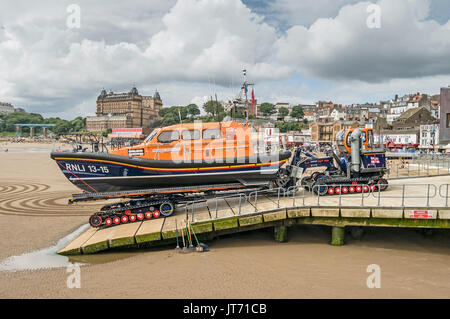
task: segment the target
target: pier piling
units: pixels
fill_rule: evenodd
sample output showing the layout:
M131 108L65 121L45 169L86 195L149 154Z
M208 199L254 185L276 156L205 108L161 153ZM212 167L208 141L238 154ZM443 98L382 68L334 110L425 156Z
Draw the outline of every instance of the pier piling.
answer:
M279 242L287 242L287 226L275 226L274 229L274 239Z
M332 234L331 245L336 246L340 246L344 245L345 227L332 226Z

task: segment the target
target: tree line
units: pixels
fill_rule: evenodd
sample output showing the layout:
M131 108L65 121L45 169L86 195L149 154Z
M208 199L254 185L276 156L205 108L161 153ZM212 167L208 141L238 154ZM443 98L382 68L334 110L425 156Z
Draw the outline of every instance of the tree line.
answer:
M210 100L203 104L204 115L201 115L200 107L193 103L185 106L174 106L162 108L159 112L160 119L153 122L152 127L173 125L180 123L180 118L183 123L188 123L197 120L208 122L222 121L226 116L230 116L235 119L244 119L246 114L239 108L226 112L222 104L216 101ZM48 124L56 124L55 126L48 129L57 135L66 134L86 131L86 118L79 116L72 120L66 120L56 117L44 118L41 114L16 112L9 114L0 114L0 132L7 132L12 133L16 131L15 124L19 123ZM278 117L283 119L288 115L295 119L295 122L279 122L275 125L283 132L294 130L300 130L305 123L305 118L302 123L300 120L304 118L303 108L298 105L293 107L290 113L288 109L284 107L279 108L278 113ZM269 117L277 112L275 105L268 103L261 103L260 111L264 117ZM22 132L27 133L30 129L23 127ZM254 118L250 114L249 119Z
M224 108L222 104L216 101L211 100L203 104L203 109L206 114L202 115L199 107L195 104L190 104L186 106L174 106L162 108L159 112L159 116L161 117L161 121L154 124L159 124L163 126L166 126L180 123L180 119L184 123L192 122L195 120L200 120L206 122L221 121L228 115ZM242 111L238 115L243 117Z
M174 106L163 108L159 111L160 121L154 122L154 126L166 126L180 123L180 119L184 123L192 122L195 120L200 120L204 122L221 121L227 116L236 119L242 119L246 117L241 108L234 109L233 107L229 112L226 112L222 104L216 101L210 100L202 105L205 115L200 115L201 113L200 108L195 104L190 104L186 106ZM278 109L278 117L283 119L283 123L277 123L278 128L283 131L296 130L300 130L303 124L307 124L306 119L304 119L304 113L301 105L297 105L292 108L291 113L285 106ZM269 117L277 112L275 105L267 102L261 104L260 111L264 117ZM289 115L297 121L295 122L284 122L284 118ZM249 119L254 118L250 114ZM303 122L299 121L303 118Z
M55 124L55 126L49 128L50 131L58 135L62 134L66 134L85 131L86 129L86 118L82 117L77 117L72 120L66 120L56 117L44 118L41 114L33 113L27 113L15 112L17 113L4 114L0 114L0 132L15 132L16 128L14 124L22 123L27 124L33 123L34 124ZM29 132L29 128L23 127L21 131L25 133Z

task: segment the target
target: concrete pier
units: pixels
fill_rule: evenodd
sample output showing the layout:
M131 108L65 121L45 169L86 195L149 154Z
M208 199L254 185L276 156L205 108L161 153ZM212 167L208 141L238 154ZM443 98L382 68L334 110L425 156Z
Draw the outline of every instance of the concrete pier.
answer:
M371 217L361 217L361 212L355 212L355 217L342 217L349 216L350 207L333 208L338 211L338 215L328 213L331 209L324 207L324 216L317 217L312 215L312 211L317 212L322 208L318 207L284 208L279 208L274 204L272 210L255 212L249 205L247 211L242 211L240 215L235 215L228 205L218 208L217 216L223 216L215 219L215 206L207 211L204 207L199 214L192 219L192 215L187 216L183 211L177 212L173 216L124 224L102 229L90 228L58 253L66 255L77 254L88 254L119 247L139 246L143 245L147 247L166 245L176 241L176 228L181 237L181 227L185 227L186 219L190 221L197 235L209 239L225 234L230 234L264 228L272 228L274 239L280 242L287 242L287 232L288 226L297 225L323 225L331 227L331 245L339 246L344 244L345 226L360 227L370 226L375 227L400 227L433 229L434 228L445 228L450 229L450 217L448 213L449 209L433 209L438 213L433 215L430 209L430 218L412 218L411 209L393 209L369 208Z
M435 180L430 178L391 182L387 192L368 194L363 193L341 196L325 196L319 199L316 195L307 194L303 197L300 191L297 198L272 196L264 194L258 195L258 200L241 198L217 198L185 208L176 209L173 216L134 222L106 228L91 228L58 252L65 255L94 253L115 248L134 247L149 247L171 245L176 242L176 230L181 237L180 229L189 221L198 237L206 241L222 235L249 231L265 228L273 229L273 238L280 243L288 240L287 232L290 225L322 225L331 227L331 245L340 246L345 243L345 230L354 238L361 238L365 227L395 227L425 229L450 229L450 198L442 197L450 183L450 176L439 177L441 185L431 187L431 195L427 199L427 183ZM402 194L408 195L402 199Z

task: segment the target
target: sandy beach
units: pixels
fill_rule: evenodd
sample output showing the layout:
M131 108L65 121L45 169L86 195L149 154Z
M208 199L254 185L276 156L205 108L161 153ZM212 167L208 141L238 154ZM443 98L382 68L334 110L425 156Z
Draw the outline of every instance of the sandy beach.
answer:
M81 288L69 289L66 284L69 273L65 267L37 270L15 271L0 271L0 298L7 298L450 298L450 232L446 230L437 231L431 236L425 236L416 230L404 229L369 228L361 241L346 237L346 245L339 247L330 246L330 229L326 227L308 226L298 226L289 230L289 243L278 243L274 241L270 229L222 237L209 243L210 252L182 254L170 247L101 253L96 255L73 257L69 261L87 264L81 267ZM72 206L66 205L70 195L80 191L67 181L49 155L49 149L59 147L71 148L69 145L48 144L0 143L0 262L11 256L16 256L55 245L60 239L87 223L88 218L101 204L97 203ZM381 289L369 289L365 283L369 274L366 270L371 263L381 266Z

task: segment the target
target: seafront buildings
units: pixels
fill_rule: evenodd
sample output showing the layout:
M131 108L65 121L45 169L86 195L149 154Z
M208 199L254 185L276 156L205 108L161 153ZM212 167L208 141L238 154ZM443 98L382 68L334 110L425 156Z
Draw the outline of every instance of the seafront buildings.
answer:
M266 128L272 132L276 123L298 122L299 131L291 131L283 133L285 140L296 144L329 145L333 143L337 133L341 130L359 127L373 127L375 143L386 147L391 151L421 151L425 152L450 150L450 87L443 87L437 95L424 94L419 92L401 95L395 95L392 99L371 103L345 105L335 103L331 101L319 101L314 104L294 104L283 101L279 101L273 104L273 114L265 115L260 112L260 105L252 96L251 103L244 99L226 102L220 101L226 112L245 106L251 105L249 112L253 119L257 119L257 129L264 133ZM86 121L86 130L93 132L112 130L114 136L138 138L142 138L149 134L156 121L161 120L158 113L163 108L163 103L159 93L156 90L153 96L141 95L135 86L129 92L117 93L103 89L97 98L95 116L87 116ZM16 112L24 112L24 109L16 108L10 103L0 102L0 114L10 114ZM300 107L303 112L303 118L292 112ZM269 139L274 139L274 136L265 136Z
M150 130L151 122L158 118L158 112L163 106L161 98L157 90L153 96L146 96L140 95L136 87L133 87L129 92L121 93L107 92L103 89L97 99L96 108L96 116L88 116L86 120L86 127L88 131L104 131L108 129L141 128L145 134Z
M18 108L14 107L11 103L1 102L0 103L0 114L9 114L18 112L23 113L25 113L25 110L22 108Z
M340 130L358 127L373 127L375 143L382 144L392 151L420 151L424 152L437 151L445 151L448 143L450 143L450 88L442 88L440 95L430 95L417 92L401 96L395 95L392 99L375 103L356 104L348 105L337 104L331 101L319 101L312 105L299 104L302 108L304 114L303 118L308 123L309 133L305 142L317 145L329 145L333 143L336 135ZM274 103L277 112L271 115L268 119L280 121L280 117L277 113L281 106L291 111L294 105L283 102ZM295 119L290 116L285 116L282 121L294 121ZM290 132L291 135L299 135L299 132ZM257 115L262 119L261 113Z

